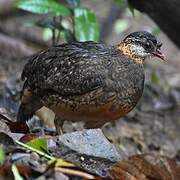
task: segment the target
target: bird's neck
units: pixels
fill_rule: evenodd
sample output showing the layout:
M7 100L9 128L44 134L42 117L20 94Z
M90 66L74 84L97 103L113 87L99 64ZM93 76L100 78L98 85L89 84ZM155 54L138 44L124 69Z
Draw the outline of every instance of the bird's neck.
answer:
M124 43L126 42L122 42L116 46L117 49L121 51L124 55L130 57L128 58L132 60L136 63L139 64L143 64L145 59L145 57L141 57L137 55L136 54L131 47L131 45L129 44Z

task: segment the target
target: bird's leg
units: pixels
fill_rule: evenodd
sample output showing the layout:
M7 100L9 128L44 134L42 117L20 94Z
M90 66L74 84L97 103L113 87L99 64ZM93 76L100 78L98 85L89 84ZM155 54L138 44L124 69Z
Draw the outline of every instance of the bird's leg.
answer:
M65 120L60 118L56 116L54 120L55 127L58 135L60 135L64 134L63 128L63 124Z

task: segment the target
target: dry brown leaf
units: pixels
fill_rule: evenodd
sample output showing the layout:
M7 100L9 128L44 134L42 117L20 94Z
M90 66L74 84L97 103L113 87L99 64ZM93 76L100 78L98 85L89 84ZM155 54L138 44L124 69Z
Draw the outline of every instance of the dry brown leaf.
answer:
M135 155L128 158L128 160L118 162L111 167L110 171L110 175L112 179L119 180L180 180L180 168L177 164L176 161L167 157L153 154L145 154L141 155Z
M24 142L22 143L26 143L34 139L39 137L39 135L31 133L27 133L29 134L25 134L25 135L21 137L19 141Z
M8 164L4 165L0 165L0 180L1 178L4 179L2 178L7 179L13 179L12 166L12 164ZM39 173L36 172L28 166L24 164L16 164L16 168L17 167L20 174L24 177L28 177L29 175L33 175L37 176Z
M12 133L29 133L30 131L28 126L26 122L16 122L13 117L6 109L2 108L0 108L0 121L6 124L9 128ZM1 130L3 130L2 128Z

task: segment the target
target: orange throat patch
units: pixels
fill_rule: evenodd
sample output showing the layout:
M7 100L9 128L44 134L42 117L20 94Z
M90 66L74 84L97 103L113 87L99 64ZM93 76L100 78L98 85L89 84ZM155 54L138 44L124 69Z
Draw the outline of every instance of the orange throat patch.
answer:
M135 50L134 52L130 47L131 45L123 42L119 44L116 46L117 49L121 51L124 55L129 57L131 59L136 63L139 64L143 64L145 59L145 58L139 56L135 54Z

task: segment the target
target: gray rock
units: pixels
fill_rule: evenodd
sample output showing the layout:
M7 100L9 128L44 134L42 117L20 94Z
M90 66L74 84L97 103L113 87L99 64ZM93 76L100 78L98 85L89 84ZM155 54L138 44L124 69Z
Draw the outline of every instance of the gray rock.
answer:
M121 158L116 149L115 146L108 141L100 129L91 129L87 130L84 130L62 135L63 136L59 136L59 142L66 146L74 151L78 152L80 154L84 154L88 156L92 156L106 159L112 161L117 161L121 159Z

